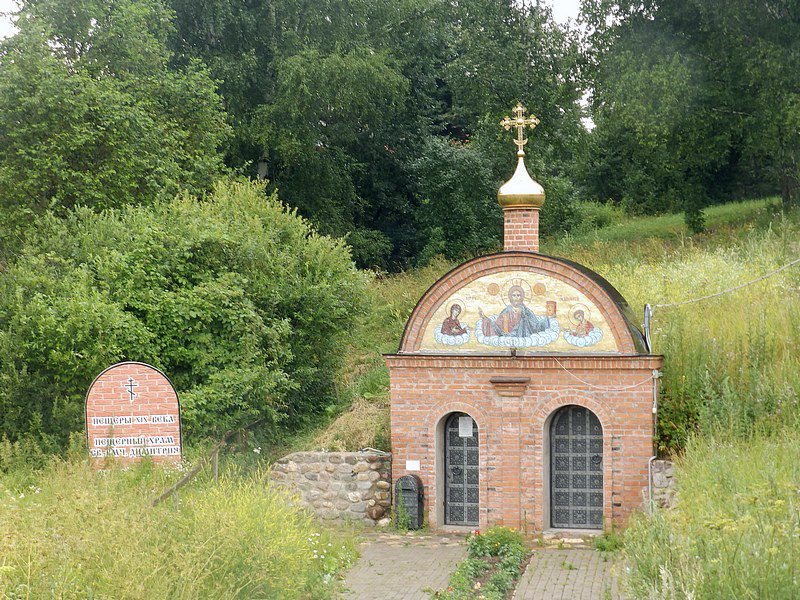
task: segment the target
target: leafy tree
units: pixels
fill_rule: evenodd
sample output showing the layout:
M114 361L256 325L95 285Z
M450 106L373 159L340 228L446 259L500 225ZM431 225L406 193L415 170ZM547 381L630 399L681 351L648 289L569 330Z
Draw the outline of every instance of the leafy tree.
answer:
M605 0L584 0L583 19L590 31L589 57L595 127L581 176L591 194L619 202L634 210L648 212L685 209L689 225L698 230L702 225L701 208L709 203L728 200L732 194L781 190L786 205L796 198L800 171L797 153L797 110L800 86L800 13L794 3L763 3L747 0L719 3L706 0L651 2L612 2Z
M256 113L253 137L258 140L265 154L272 157L272 179L289 203L298 207L325 231L342 236L363 220L365 199L360 196L358 182L367 166L362 157L370 153L367 148L388 153L390 140L385 133L403 99L407 85L389 56L367 48L356 48L346 53L335 52L325 55L316 50L305 50L289 58L281 66L274 101L259 108Z
M760 2L753 0L735 0L719 6L707 1L698 2L703 21L713 23L724 41L714 58L724 69L733 102L720 108L727 118L740 121L742 129L742 141L741 160L759 165L758 174L762 171L779 188L785 208L800 203L800 83L800 4L794 1Z
M495 195L498 186L491 172L492 164L475 145L448 142L440 138L430 137L421 155L410 167L418 187L416 191L421 201L421 209L418 213L419 222L416 226L422 247L418 260L423 263L440 254L452 260L462 259L497 249L498 237L502 222Z
M134 203L148 203L160 195L171 195L183 188L197 193L208 188L223 168L218 148L229 132L221 102L209 73L195 60L179 70L169 69L166 39L172 35L171 14L157 0L106 2L99 0L32 0L23 3L17 19L18 33L0 44L0 140L5 150L0 157L0 219L6 251L14 245L30 219L50 210L60 214L77 205L100 209Z
M82 207L61 218L45 217L37 231L31 234L16 263L0 275L0 412L3 432L13 439L32 433L59 446L70 432L82 429L84 394L93 377L108 365L124 359L147 361L168 373L180 393L184 423L191 436L210 436L264 417L268 426L299 421L330 404L333 374L344 349L341 337L356 317L364 281L354 268L344 244L316 234L308 223L279 203L274 195L265 198L263 185L221 181L203 203L189 195L152 205L94 212Z
M510 177L516 165L510 135L499 127L499 121L520 99L541 121L526 145L526 163L532 175L546 188L547 200L542 210L541 231L548 235L570 230L577 220L571 202L576 194L573 172L581 147L585 144L586 132L581 123L582 110L580 104L582 81L579 41L575 33L554 23L550 9L537 4L473 0L458 5L457 20L459 27L455 56L448 66L448 82L453 90L452 97L453 122L468 124L461 127L462 135L478 147L483 155L491 158L491 169L494 176L492 199L499 184Z
M372 2L281 0L264 4L236 0L172 1L179 33L173 44L179 61L195 56L211 66L234 122L235 136L228 150L228 165L268 179L288 202L328 233L347 236L359 265L398 269L438 246L443 234L432 223L441 221L431 195L441 181L457 179L464 164L454 153L468 161L476 158L489 167L489 179L463 199L449 195L457 214L471 213L480 205L492 207L475 232L466 227L444 228L449 247L440 250L453 255L476 251L475 238L490 236L480 244L490 247L499 243L499 209L494 201L497 184L514 170L513 148L496 123L521 98L544 122L536 137L540 179L567 177L581 142L578 40L574 34L554 24L550 12L541 6L508 1L478 0L454 3L437 0L379 0ZM453 139L464 152L445 152ZM488 235L483 223L496 223ZM439 149L439 167L435 163L435 149ZM554 195L567 201L571 194Z

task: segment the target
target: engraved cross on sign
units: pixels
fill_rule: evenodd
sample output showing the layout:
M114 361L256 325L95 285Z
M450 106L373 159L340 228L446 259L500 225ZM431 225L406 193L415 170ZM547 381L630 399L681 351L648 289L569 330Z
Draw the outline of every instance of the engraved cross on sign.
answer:
M518 148L518 153L523 152L523 146L527 143L528 139L524 137L524 131L527 126L534 128L541 122L536 116L532 115L526 118L525 115L526 108L519 102L513 111L514 118L505 117L500 123L505 130L509 130L514 126L517 130L517 138L513 141Z
M123 388L127 389L130 395L130 402L131 404L135 401L135 397L138 395L134 390L135 387L139 387L139 384L131 377L129 377L127 383L123 385Z

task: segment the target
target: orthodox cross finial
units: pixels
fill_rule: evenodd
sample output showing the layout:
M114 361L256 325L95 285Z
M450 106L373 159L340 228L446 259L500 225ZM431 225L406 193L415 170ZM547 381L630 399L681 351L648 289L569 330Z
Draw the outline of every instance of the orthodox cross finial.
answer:
M514 118L505 117L500 123L507 131L514 127L517 129L517 136L514 142L518 149L518 155L524 154L523 147L527 143L528 139L524 137L524 131L527 126L534 128L541 122L536 116L532 115L526 118L525 115L526 108L519 102L513 110Z

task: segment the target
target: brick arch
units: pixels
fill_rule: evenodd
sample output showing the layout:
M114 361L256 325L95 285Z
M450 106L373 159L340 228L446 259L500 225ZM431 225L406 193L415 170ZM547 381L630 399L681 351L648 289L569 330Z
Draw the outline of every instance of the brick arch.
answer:
M485 412L478 405L458 400L445 400L438 403L429 409L425 418L424 422L428 423L429 434L434 436L438 426L442 419L455 412L462 412L472 417L477 422L479 434L486 431L486 427L488 423L488 418Z
M489 421L487 413L476 404L457 400L445 400L434 405L426 412L425 421L428 425L428 440L433 440L432 456L431 456L435 474L443 475L444 465L439 463L444 459L440 455L443 450L437 441L438 433L445 420L453 413L460 412L467 414L475 421L478 427L479 475L479 527L486 527L488 522L488 505L490 476L487 468L489 430ZM433 526L440 526L444 524L444 509L436 476L428 480L429 500L433 509L429 514L430 521Z
M550 395L534 409L531 420L536 442L522 458L523 467L534 473L535 489L533 501L538 508L535 512L535 524L542 529L549 527L545 515L549 513L550 492L549 483L544 480L545 473L549 471L550 449L544 440L549 440L549 429L552 417L564 406L577 405L592 411L597 417L601 424L603 436L603 514L605 523L611 523L613 518L612 494L614 478L615 459L612 447L612 438L618 434L618 424L615 417L616 411L612 410L604 400L591 393L574 389L566 389Z
M419 351L424 331L436 310L451 296L470 283L484 276L505 271L518 270L543 274L557 279L581 291L602 313L613 335L620 353L627 354L646 354L640 334L625 315L628 306L623 297L605 280L593 271L569 261L532 252L517 251L499 253L480 257L459 265L434 283L419 300L407 322L398 353L414 353Z
M535 409L532 417L535 424L543 426L556 411L564 406L575 405L586 408L594 413L600 422L603 429L603 435L616 429L615 411L611 410L607 403L584 390L566 389L551 395Z

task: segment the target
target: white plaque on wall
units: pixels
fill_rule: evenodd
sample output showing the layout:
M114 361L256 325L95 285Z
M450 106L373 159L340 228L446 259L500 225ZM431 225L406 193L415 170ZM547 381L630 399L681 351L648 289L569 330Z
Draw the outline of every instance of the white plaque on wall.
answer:
M459 437L473 437L473 419L468 416L459 417Z
M420 461L418 460L406 460L406 471L419 471L420 469Z

